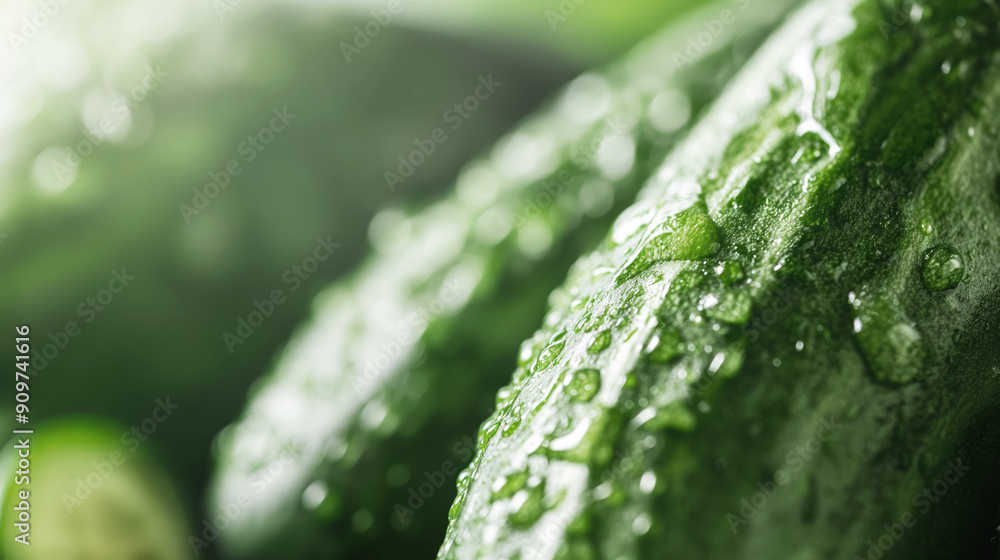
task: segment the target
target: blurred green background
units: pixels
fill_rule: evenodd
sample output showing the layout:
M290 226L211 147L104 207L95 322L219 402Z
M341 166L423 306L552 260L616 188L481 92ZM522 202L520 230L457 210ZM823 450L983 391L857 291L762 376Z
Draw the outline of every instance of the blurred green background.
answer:
M379 209L420 203L449 188L461 167L583 69L600 66L698 2L619 0L400 0L398 12L385 21L389 1L301 2L288 3L227 0L169 2L70 0L42 19L38 1L7 1L0 8L0 22L7 38L0 70L0 326L31 325L37 375L32 382L32 422L76 413L98 416L130 426L145 419L161 397L181 407L151 438L151 446L176 481L191 519L201 519L199 508L211 465L210 450L213 436L240 413L248 388L267 368L307 309L313 294L358 263L368 250L368 224ZM397 170L397 158L441 124L444 111L473 92L481 75L503 83L404 183L390 190L383 173ZM229 349L222 338L277 287L290 295L245 343ZM243 168L196 216L180 209L233 159ZM313 273L300 273L301 287L291 293L282 278L313 253L319 236L340 245ZM13 428L13 397L0 400L0 428ZM260 135L278 111L294 115L282 130ZM118 294L105 291L115 276L135 276ZM270 141L247 162L249 135ZM366 42L357 35L366 26L379 31ZM12 345L4 344L3 360L13 361Z

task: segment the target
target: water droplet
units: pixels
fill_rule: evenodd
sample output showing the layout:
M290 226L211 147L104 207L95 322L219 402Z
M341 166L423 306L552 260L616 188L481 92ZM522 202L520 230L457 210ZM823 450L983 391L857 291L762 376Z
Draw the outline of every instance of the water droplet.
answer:
M657 478L653 471L645 471L640 479L639 486L640 491L646 494L652 493L656 486Z
M675 428L684 431L691 431L697 423L692 413L682 404L675 403L662 408L648 407L639 412L633 420L634 425L653 431L669 428Z
M545 493L544 483L540 481L537 485L521 490L515 494L512 500L512 505L513 509L508 518L512 525L523 528L533 525L541 516L544 511L543 501Z
M709 365L708 372L708 376L718 376L723 378L727 378L735 375L743 364L744 354L742 349L738 347L733 347L725 353L721 352L715 355Z
M744 273L742 267L738 261L729 260L717 265L714 270L724 285L731 285L741 281L744 279Z
M449 521L453 521L457 518L468 492L469 485L471 480L471 467L462 470L458 475L457 484L457 495L455 500L449 510L448 517Z
M613 97L613 93L608 83L603 77L588 73L577 78L567 87L562 99L561 109L572 119L581 123L590 123L600 118L607 112L611 105Z
M565 391L569 398L573 402L588 402L594 397L600 388L601 383L601 379L599 370L591 368L586 368L575 371L565 382Z
M321 509L330 509L322 506L330 506L329 501L336 501L335 496L331 496L327 484L321 480L316 480L306 487L302 495L302 504L306 509L318 512Z
M356 512L352 518L352 526L355 531L361 533L367 531L373 525L373 515L366 509L361 509Z
M927 361L927 349L920 333L903 312L895 307L892 298L883 297L868 301L863 293L857 300L862 303L855 310L854 328L858 342L874 376L880 381L888 383L903 384L916 380L924 374L924 368Z
M558 341L547 346L540 352L538 357L531 368L532 373L537 373L543 370L559 358L563 350L565 343L562 341Z
M518 404L509 411L501 422L501 432L504 437L508 437L513 434L515 430L519 427L522 421L523 404Z
M596 335L593 341L590 345L587 350L589 354L596 354L601 352L609 346L611 341L611 333L610 329L605 329Z
M796 351L802 351L804 347L804 343L801 341L797 341L795 345Z
M691 107L689 99L683 92L673 89L667 89L655 97L650 103L648 110L648 117L651 125L658 131L662 133L670 133L679 129L690 119Z
M604 306L600 306L592 313L586 313L581 320L582 326L582 330L589 333L594 331L602 325L603 325L610 311L608 307Z
M651 522L649 516L644 513L640 513L634 520L631 527L632 532L637 536L641 536L647 533L651 527Z
M929 218L921 218L920 225L920 230L923 235L928 236L932 235L934 230L933 225Z
M749 320L752 309L752 300L749 295L744 292L727 292L721 298L719 304L708 310L707 314L711 317L723 322L735 324L744 323Z
M665 363L678 356L682 353L683 349L678 331L672 328L662 330L660 333L653 335L646 347L649 360L654 363Z
M496 409L500 409L504 408L512 396L513 392L509 386L503 386L497 393L496 400L495 398Z
M496 419L483 426L479 432L478 441L478 447L480 450L484 450L490 441L500 428L502 420Z
M716 253L720 246L721 231L708 215L704 203L699 203L672 216L658 226L653 234L625 267L617 280L618 284L633 278L657 262L680 260L694 260L710 256Z
M925 255L923 269L923 281L926 288L931 291L940 291L956 287L963 278L965 271L965 265L963 257L955 248L947 245L942 245L928 251Z
M491 501L494 501L508 498L512 496L523 489L529 477L529 471L526 469L497 478L491 488Z

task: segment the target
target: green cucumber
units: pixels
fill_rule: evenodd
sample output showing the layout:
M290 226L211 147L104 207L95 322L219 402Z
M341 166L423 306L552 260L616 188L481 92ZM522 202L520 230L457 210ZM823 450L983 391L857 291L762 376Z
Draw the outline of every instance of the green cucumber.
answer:
M2 532L0 554L11 560L49 560L57 558L116 560L187 560L193 557L187 543L188 531L187 521L168 477L149 455L139 448L140 441L123 428L106 422L82 418L43 422L30 434L16 434L0 456L0 468L4 485L0 493ZM24 519L28 527L17 527Z
M1000 13L994 1L936 0L902 4L867 0L821 0L804 5L757 53L614 225L602 248L578 260L564 286L554 292L544 325L524 346L525 362L498 396L498 409L480 430L478 456L462 475L440 559L515 558L939 559L995 556L1000 440L1000 191Z
M594 247L618 210L625 208L688 118L710 100L741 62L733 59L734 44L743 52L760 43L791 1L785 0L760 9L740 11L747 4L726 0L663 32L607 72L578 78L546 111L516 128L489 158L471 164L460 177L456 193L420 211L387 210L373 221L372 238L378 252L354 276L318 297L313 320L298 333L268 378L257 386L243 419L220 434L218 471L209 500L210 515L245 494L253 499L220 539L227 552L238 558L380 556L432 556L441 544L457 471L473 458L475 428L495 405L493 396L515 366L518 344L535 329L548 296L580 253ZM738 24L716 26L718 34L688 53L690 40L705 31L703 21L717 19L724 10L740 15ZM271 477L265 470L290 443L301 451L300 458Z

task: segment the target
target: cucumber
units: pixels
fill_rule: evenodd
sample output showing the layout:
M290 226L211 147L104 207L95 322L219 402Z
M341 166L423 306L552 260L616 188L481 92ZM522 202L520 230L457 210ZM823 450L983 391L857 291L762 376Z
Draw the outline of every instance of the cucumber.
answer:
M536 327L547 298L578 254L594 247L618 210L629 203L650 172L649 161L659 161L692 111L696 113L734 71L733 46L746 50L758 44L791 2L785 0L757 10L740 12L741 3L726 0L663 32L606 73L581 76L545 111L516 128L488 158L472 163L459 178L456 193L420 211L389 210L375 218L370 232L377 252L353 277L329 289L316 300L314 316L282 354L271 375L257 385L243 418L219 435L218 470L207 505L211 515L243 494L253 499L220 540L228 553L239 558L268 558L434 556L444 534L456 475L475 455L474 429L495 405L493 396L515 366L518 344ZM703 20L718 17L723 9L740 14L739 25L723 26L708 44L686 53L691 38L704 31ZM280 449L296 448L298 459L269 474Z
M32 434L16 435L0 454L0 470L4 486L0 495L3 540L0 544L0 554L11 560L47 560L58 558L117 560L187 560L193 557L187 543L188 525L168 476L138 445L140 441L129 434L128 429L105 422L83 418L73 418L41 423ZM23 513L27 513L27 535L15 525ZM22 491L28 491L27 500L22 500ZM28 466L18 464L24 458ZM16 541L19 536L28 543Z
M441 559L504 558L922 559L994 557L996 525L1000 370L1000 140L1000 18L995 2L930 0L904 4L864 0L829 0L809 2L769 38L616 222L600 249L581 258L555 293L543 327L524 344L524 363L498 395L498 409L480 429L477 457L460 478Z

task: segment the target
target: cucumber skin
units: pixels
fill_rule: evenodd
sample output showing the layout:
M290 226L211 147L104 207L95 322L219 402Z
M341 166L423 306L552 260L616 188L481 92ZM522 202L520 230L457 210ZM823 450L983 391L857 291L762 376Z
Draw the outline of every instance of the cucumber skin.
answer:
M567 283L554 293L545 325L526 345L535 361L517 369L512 384L500 391L497 411L480 429L478 456L462 476L441 558L866 558L872 542L892 540L882 559L995 556L999 419L996 405L1000 383L1000 186L1000 67L997 11L988 2L924 2L920 19L891 24L894 13L917 13L913 8L863 1L810 3L764 46L640 194L640 201L619 218L602 248L578 261ZM924 286L929 250L951 244L964 258L965 274L956 288L933 291ZM599 390L589 403L574 395L574 373L599 369ZM826 426L841 426L834 437L806 459L793 454ZM794 475L768 497L769 484L783 468ZM766 502L743 518L739 508L758 493ZM943 496L921 494L943 478L949 483ZM604 351L587 352L606 331L612 338ZM745 278L731 273L733 261L741 263ZM897 531L905 514L914 525Z
M605 75L618 99L608 116L624 113L628 136L636 143L636 162L629 174L613 183L615 205L601 218L580 217L579 210L552 204L541 218L553 232L554 245L541 259L524 255L512 234L495 247L479 246L471 239L460 255L441 260L429 256L428 280L419 280L420 257L428 251L420 246L456 217L448 214L460 200L456 195L413 216L417 232L402 250L374 257L356 276L317 299L314 323L301 331L279 361L275 373L258 388L242 421L222 434L220 464L209 506L210 513L248 490L245 483L276 459L268 455L291 441L303 447L301 460L260 494L250 491L255 500L220 538L228 553L240 558L291 558L407 555L432 556L440 545L454 493L454 474L400 527L395 506L407 505L408 491L424 482L423 472L440 470L445 460L463 467L475 455L475 427L494 407L493 393L507 378L519 342L536 326L547 296L565 277L565 272L580 253L594 246L615 215L630 201L650 171L647 161L658 161L676 135L652 133L641 116L653 94L670 87L684 91L696 114L736 67L725 47L735 39L730 29L711 54L675 75L664 56L654 56L658 44L628 58ZM406 300L405 306L388 315L404 321L414 309L431 306L440 296L446 273L472 258L483 262L483 276L475 282L471 301L430 321L417 337L420 343L379 378L358 380L368 355L344 331L322 333L323 326L340 314L361 326L360 339L370 347L383 338L392 342L393 327L363 324L374 313L360 303L383 297ZM604 119L569 135L557 152L565 162L545 176L501 186L502 198L483 209L462 209L472 221L491 208L523 213L525 201L544 193L543 183L570 175L562 197L575 200L583 183L601 177L597 165L579 166L569 151L605 133ZM315 416L304 416L301 424L314 432L303 437L288 430L265 407L275 395L304 386L318 390L323 397L299 396L290 408L347 410L346 419L332 428L317 428ZM745 49L759 43L789 0L784 0L753 15L740 39ZM298 504L304 487L319 479L338 495L310 513ZM305 354L322 345L328 363L313 377L296 371ZM536 135L562 123L558 106L518 130ZM377 426L365 425L362 419L367 402L382 403L386 420ZM400 463L409 469L411 479L396 489L386 483L387 470ZM361 508L372 514L372 528L359 533L352 528L352 515ZM335 461L319 456L327 442L349 442ZM658 79L635 88L634 75L647 70ZM263 432L270 443L247 452L251 441ZM684 43L665 36L670 53ZM436 397L424 399L421 387L430 387ZM496 165L500 155L473 166ZM459 237L473 238L470 230Z

